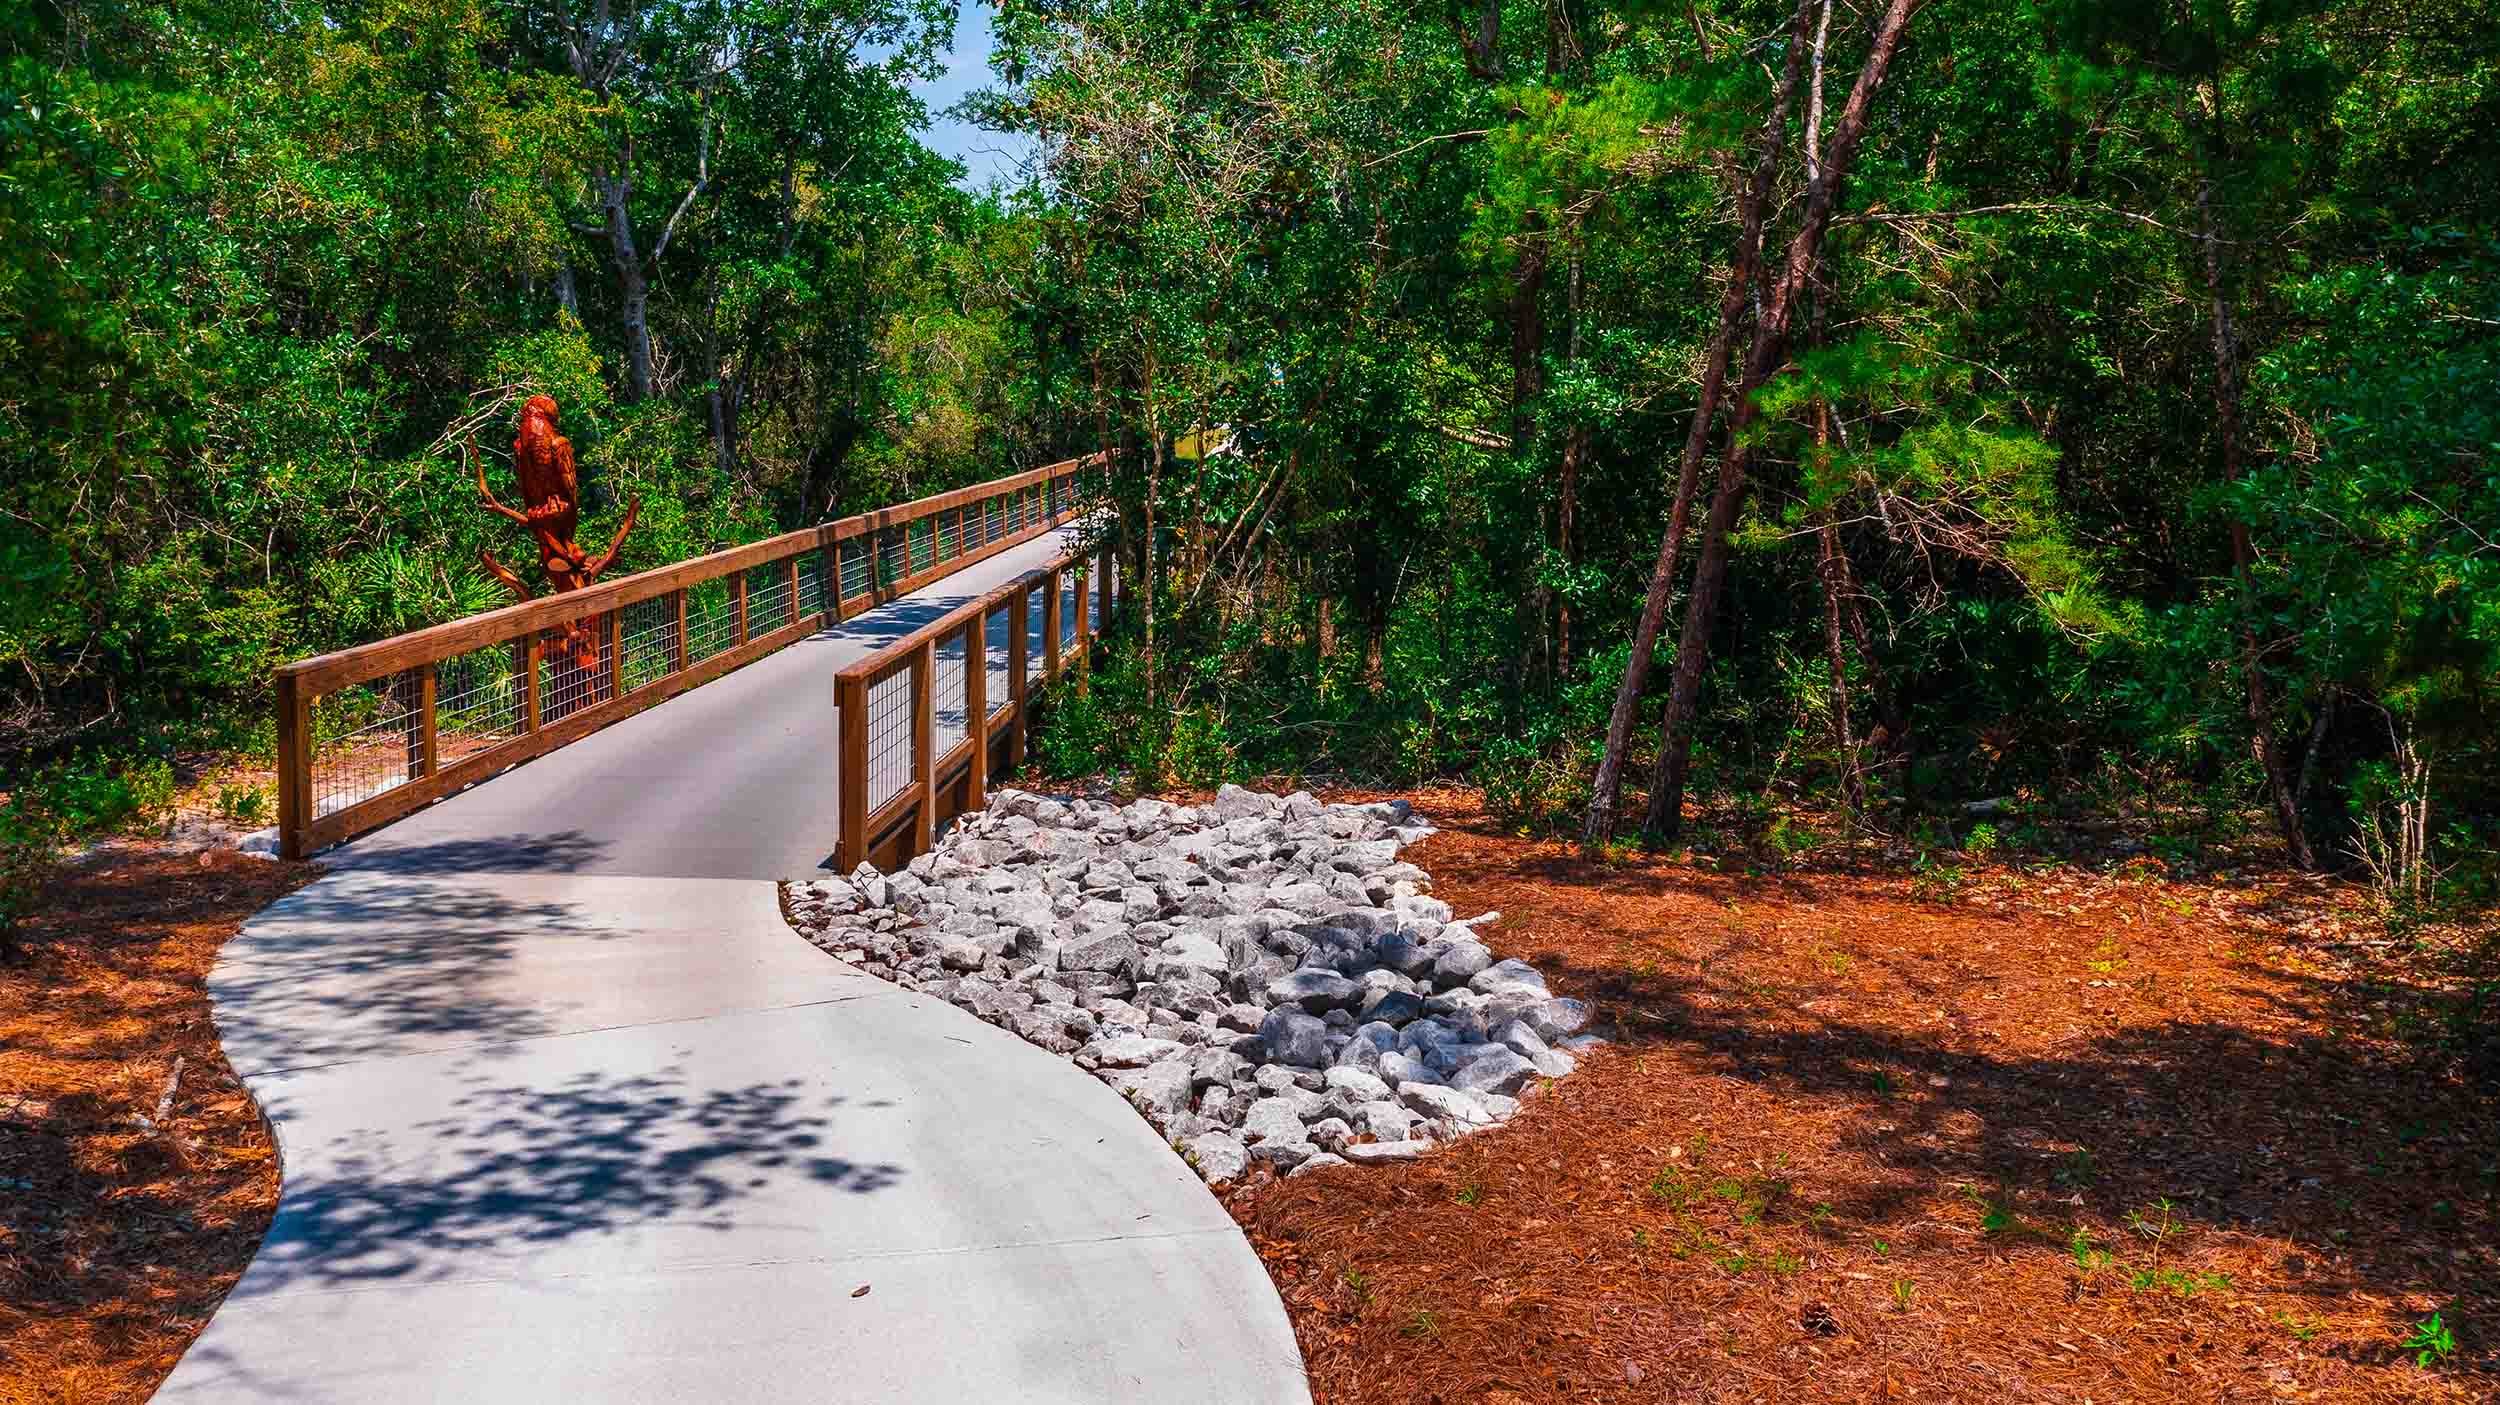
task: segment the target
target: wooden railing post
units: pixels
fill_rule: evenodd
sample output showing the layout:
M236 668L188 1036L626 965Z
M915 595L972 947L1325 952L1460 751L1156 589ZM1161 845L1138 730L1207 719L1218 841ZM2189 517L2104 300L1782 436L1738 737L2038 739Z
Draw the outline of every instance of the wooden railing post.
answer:
M734 640L736 646L742 646L749 642L749 595L748 572L742 569L732 575L735 618Z
M420 777L432 777L439 769L439 746L437 708L438 677L436 663L428 662L421 666L418 690L420 753Z
M542 717L541 666L543 647L541 630L531 629L523 638L521 651L525 688L525 732L534 733L540 729Z
M1047 621L1044 636L1044 662L1043 677L1046 682L1057 679L1061 668L1060 571L1054 566L1049 572L1043 585L1044 614Z
M837 739L836 777L838 821L837 866L845 876L865 860L866 826L868 811L866 679L862 676L846 674L836 677Z
M784 626L795 624L801 617L800 609L801 553L793 553L787 560L788 597L787 615L784 621Z
M1092 648L1092 631L1087 609L1090 593L1090 580L1081 567L1075 576L1072 603L1075 616L1074 645L1075 652L1076 688L1080 697L1088 694L1090 682L1090 659Z
M1028 711L1028 665L1031 597L1030 586L1017 588L1010 614L1010 656L1009 683L1011 714L1008 767L1010 774L1020 773L1024 762Z
M623 622L621 609L612 609L606 613L606 641L608 646L607 699L612 700L623 696Z
M966 811L977 811L986 806L989 748L988 707L986 692L986 642L988 609L976 610L966 629L965 657L966 669L964 689L970 757L968 765Z
M913 742L915 777L918 800L913 826L913 842L907 858L928 852L934 841L934 817L936 809L934 738L934 676L935 638L923 641L911 662L913 697Z
M310 702L296 676L282 674L276 679L275 700L279 770L278 802L281 856L290 860L302 860L307 854L307 833L312 817L311 775L313 739L310 722Z

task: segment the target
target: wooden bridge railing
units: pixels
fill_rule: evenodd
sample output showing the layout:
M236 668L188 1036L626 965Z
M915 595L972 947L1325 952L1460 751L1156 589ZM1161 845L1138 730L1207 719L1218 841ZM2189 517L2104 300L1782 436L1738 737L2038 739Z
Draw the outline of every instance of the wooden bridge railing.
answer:
M1010 773L1022 764L1031 706L1042 688L1073 669L1081 686L1091 649L1123 590L1110 542L1094 541L992 590L837 673L839 830L835 865L846 874L864 860L890 872L931 847L937 825L987 803L990 775Z
M1100 456L1072 460L394 637L283 665L275 671L281 851L295 859L382 824L519 762L558 748L854 615L1055 528L1076 513Z

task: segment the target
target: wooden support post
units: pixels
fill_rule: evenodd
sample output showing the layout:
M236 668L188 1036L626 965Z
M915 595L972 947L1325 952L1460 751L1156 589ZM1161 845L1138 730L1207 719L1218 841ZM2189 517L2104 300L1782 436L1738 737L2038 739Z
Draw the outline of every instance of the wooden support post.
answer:
M865 860L866 836L865 827L869 812L867 785L867 712L865 679L857 675L837 675L835 695L837 714L837 866L845 876Z
M1030 604L1030 587L1018 589L1012 600L1010 623L1010 654L1009 685L1011 705L1011 727L1009 747L1009 774L1020 773L1023 766L1028 718L1028 671Z
M524 636L521 648L525 698L525 732L534 734L540 729L542 717L541 665L543 652L542 631L533 629Z
M788 604L784 625L796 623L800 617L801 554L795 553L787 560Z
M608 648L607 671L607 701L623 697L623 622L621 609L610 609L606 616L606 641Z
M436 663L430 661L420 666L418 698L420 737L420 777L432 777L439 769L439 746L437 708L438 677Z
M735 616L734 645L742 646L749 642L749 573L742 569L732 575Z
M1099 623L1100 629L1107 629L1111 623L1114 611L1113 588L1113 551L1106 544L1098 553L1094 566L1096 578Z
M986 806L989 750L988 705L986 691L986 641L988 612L983 610L976 613L966 628L965 645L966 672L964 685L970 757L967 776L966 810L976 811Z
M1044 664L1043 677L1046 682L1057 679L1061 668L1060 626L1061 622L1061 609L1060 572L1054 568L1047 576L1043 588L1044 610L1046 625L1044 636Z
M1086 607L1091 594L1089 579L1080 571L1075 577L1071 602L1075 616L1074 644L1077 693L1081 696L1088 694L1090 683L1090 658L1092 650L1092 635Z
M923 641L911 661L913 700L913 741L915 782L919 797L913 827L913 839L907 858L928 852L934 843L934 817L936 809L934 735L934 700L933 689L935 640Z
M671 593L674 619L674 633L672 643L672 672L681 672L689 667L688 616L688 592L682 588Z
M275 700L279 770L278 800L281 856L292 861L306 858L308 828L313 817L311 779L313 738L309 715L310 701L293 675L281 675L276 679Z

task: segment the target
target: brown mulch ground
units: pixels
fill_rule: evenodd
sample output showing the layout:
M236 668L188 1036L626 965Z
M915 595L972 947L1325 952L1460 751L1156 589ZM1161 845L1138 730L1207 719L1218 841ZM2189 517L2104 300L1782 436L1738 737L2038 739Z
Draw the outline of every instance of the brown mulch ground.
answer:
M1950 892L1892 867L1734 875L1667 858L1608 863L1500 833L1470 794L1448 792L1418 802L1445 830L1409 853L1462 915L1498 908L1491 944L1540 965L1561 992L1593 999L1620 1041L1530 1100L1515 1121L1396 1168L1336 1168L1242 1188L1229 1202L1281 1287L1322 1402L1721 1401L2452 1401L2500 1399L2500 1112L2449 1064L2402 1041L2408 989L2376 967L2343 964L2317 935L2322 890L2283 876L2176 883L2137 871L1986 869ZM2435 1308L2457 1334L2457 1354L2425 1370L2398 1343Z
M0 1403L142 1401L150 1395L247 1265L275 1208L279 1178L274 1149L258 1111L230 1070L216 1040L203 982L219 947L252 912L310 879L311 869L222 853L157 850L107 851L57 880L29 927L25 961L0 967Z

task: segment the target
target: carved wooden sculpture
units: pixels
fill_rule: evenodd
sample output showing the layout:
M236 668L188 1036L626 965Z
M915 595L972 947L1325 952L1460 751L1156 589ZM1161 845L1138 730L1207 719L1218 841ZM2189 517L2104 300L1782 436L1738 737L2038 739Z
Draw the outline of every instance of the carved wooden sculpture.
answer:
M574 540L578 524L578 481L571 442L557 431L558 404L552 397L536 394L525 403L514 447L515 472L526 507L519 511L498 501L471 444L469 451L485 506L527 529L537 545L541 567L551 594L575 591L592 584L612 563L639 515L640 496L630 499L625 517L607 550L593 558ZM581 671L597 670L600 662L600 643L595 619L571 620L564 628L563 654ZM498 560L490 549L481 549L481 564L521 600L533 599L534 593L519 575Z

